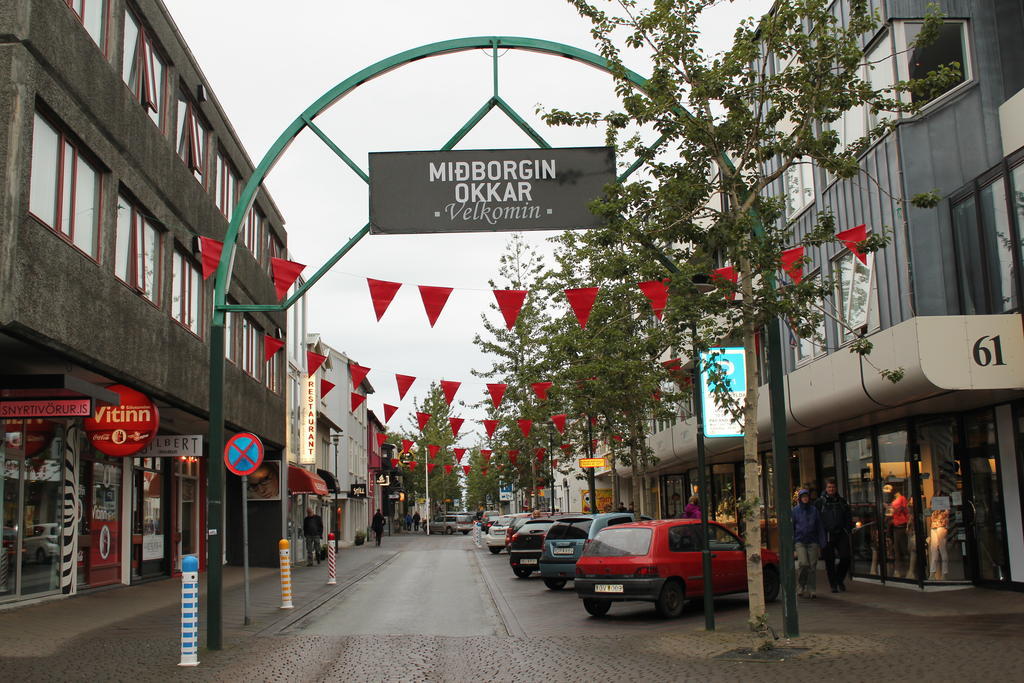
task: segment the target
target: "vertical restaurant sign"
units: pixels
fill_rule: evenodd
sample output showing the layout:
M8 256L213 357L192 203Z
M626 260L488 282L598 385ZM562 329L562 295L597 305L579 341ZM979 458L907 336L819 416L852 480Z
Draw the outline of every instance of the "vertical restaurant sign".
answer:
M303 388L301 406L302 404L302 439L299 451L299 464L316 465L316 437L317 407L316 403L317 395L316 379L315 374L306 376Z
M589 210L590 203L602 197L605 185L616 181L614 150L609 147L582 148L477 150L373 153L369 155L371 234L403 234L582 229L602 226L606 221Z
M704 435L711 438L743 436L743 424L730 411L716 402L715 391L718 382L722 382L734 401L742 403L746 395L745 355L743 347L714 348L701 354L701 381ZM717 366L716 373L719 377L713 377L709 371L712 366Z
M123 457L134 455L143 449L155 438L159 425L159 415L158 408L149 397L127 386L116 384L107 388L121 396L120 406L113 406L99 401L93 417L83 420L83 427L93 447L106 455Z

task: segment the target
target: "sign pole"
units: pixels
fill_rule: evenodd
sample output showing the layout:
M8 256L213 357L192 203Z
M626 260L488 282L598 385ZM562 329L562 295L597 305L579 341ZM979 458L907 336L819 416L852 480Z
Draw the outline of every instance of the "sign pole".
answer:
M712 580L712 566L709 545L709 527L708 523L709 507L703 409L704 389L702 382L701 357L697 348L697 326L695 321L692 325L692 367L691 382L693 387L694 413L696 425L696 436L699 497L701 509L701 548L704 604L705 630L715 631L714 601Z
M242 513L242 534L243 556L243 625L251 625L250 605L251 601L250 588L249 555L248 510L248 497L247 493L248 483L248 475L243 475L241 479Z

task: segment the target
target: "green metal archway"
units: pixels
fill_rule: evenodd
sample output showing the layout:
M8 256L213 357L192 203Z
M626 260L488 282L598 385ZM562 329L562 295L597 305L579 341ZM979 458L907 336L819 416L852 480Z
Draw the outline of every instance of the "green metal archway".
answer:
M226 294L230 283L235 243L241 225L263 181L296 137L307 128L315 134L364 182L369 183L369 176L315 123L315 119L359 86L401 67L422 59L480 49L491 51L493 60L493 94L448 141L440 150L451 150L494 108L501 110L540 147L551 147L498 93L498 50L516 49L569 59L610 74L614 72L607 60L597 54L557 42L522 37L482 36L436 42L402 52L377 62L355 73L322 95L289 124L266 153L246 183L234 208L214 281L214 303L210 334L210 379L207 544L208 557L217 559L208 563L207 647L214 650L222 649L222 564L224 531L222 527L224 466L220 455L224 448L224 422L223 387L225 363L225 317L230 312L275 312L289 309L370 231L369 223L358 231L288 298L277 304L226 304ZM773 370L771 377L773 415L785 415L781 358L781 338L778 326L769 325L769 346ZM773 449L777 459L788 453L785 428L773 430ZM788 467L775 466L776 489L788 490ZM627 69L623 76L640 91L646 91L647 79ZM787 627L791 610L794 628L787 628L787 635L795 635L795 601L786 600ZM644 161L640 158L619 175L620 182L629 177ZM657 251L654 255L673 273L676 265ZM779 524L788 524L788 508L779 511ZM794 573L783 571L783 586L793 586L785 575ZM782 556L788 551L783 543Z

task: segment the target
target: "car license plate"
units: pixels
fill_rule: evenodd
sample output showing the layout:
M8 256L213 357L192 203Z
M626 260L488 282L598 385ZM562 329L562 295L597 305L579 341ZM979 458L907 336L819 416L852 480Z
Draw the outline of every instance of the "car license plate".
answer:
M537 559L527 558L529 559L522 559L518 562L522 565L535 565L539 562L538 561Z
M623 593L623 584L596 584L595 587L595 592L602 593Z
M553 555L574 555L574 549L570 547L566 548L565 547L561 548L553 548Z

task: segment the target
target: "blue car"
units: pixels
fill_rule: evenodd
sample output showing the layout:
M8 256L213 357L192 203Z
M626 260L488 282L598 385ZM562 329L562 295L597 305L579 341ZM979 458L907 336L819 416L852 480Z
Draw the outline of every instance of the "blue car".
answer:
M610 526L638 521L639 516L626 512L586 514L559 519L548 531L544 543L539 565L541 575L547 587L552 590L562 590L567 582L575 578L575 566L585 547L601 530Z

